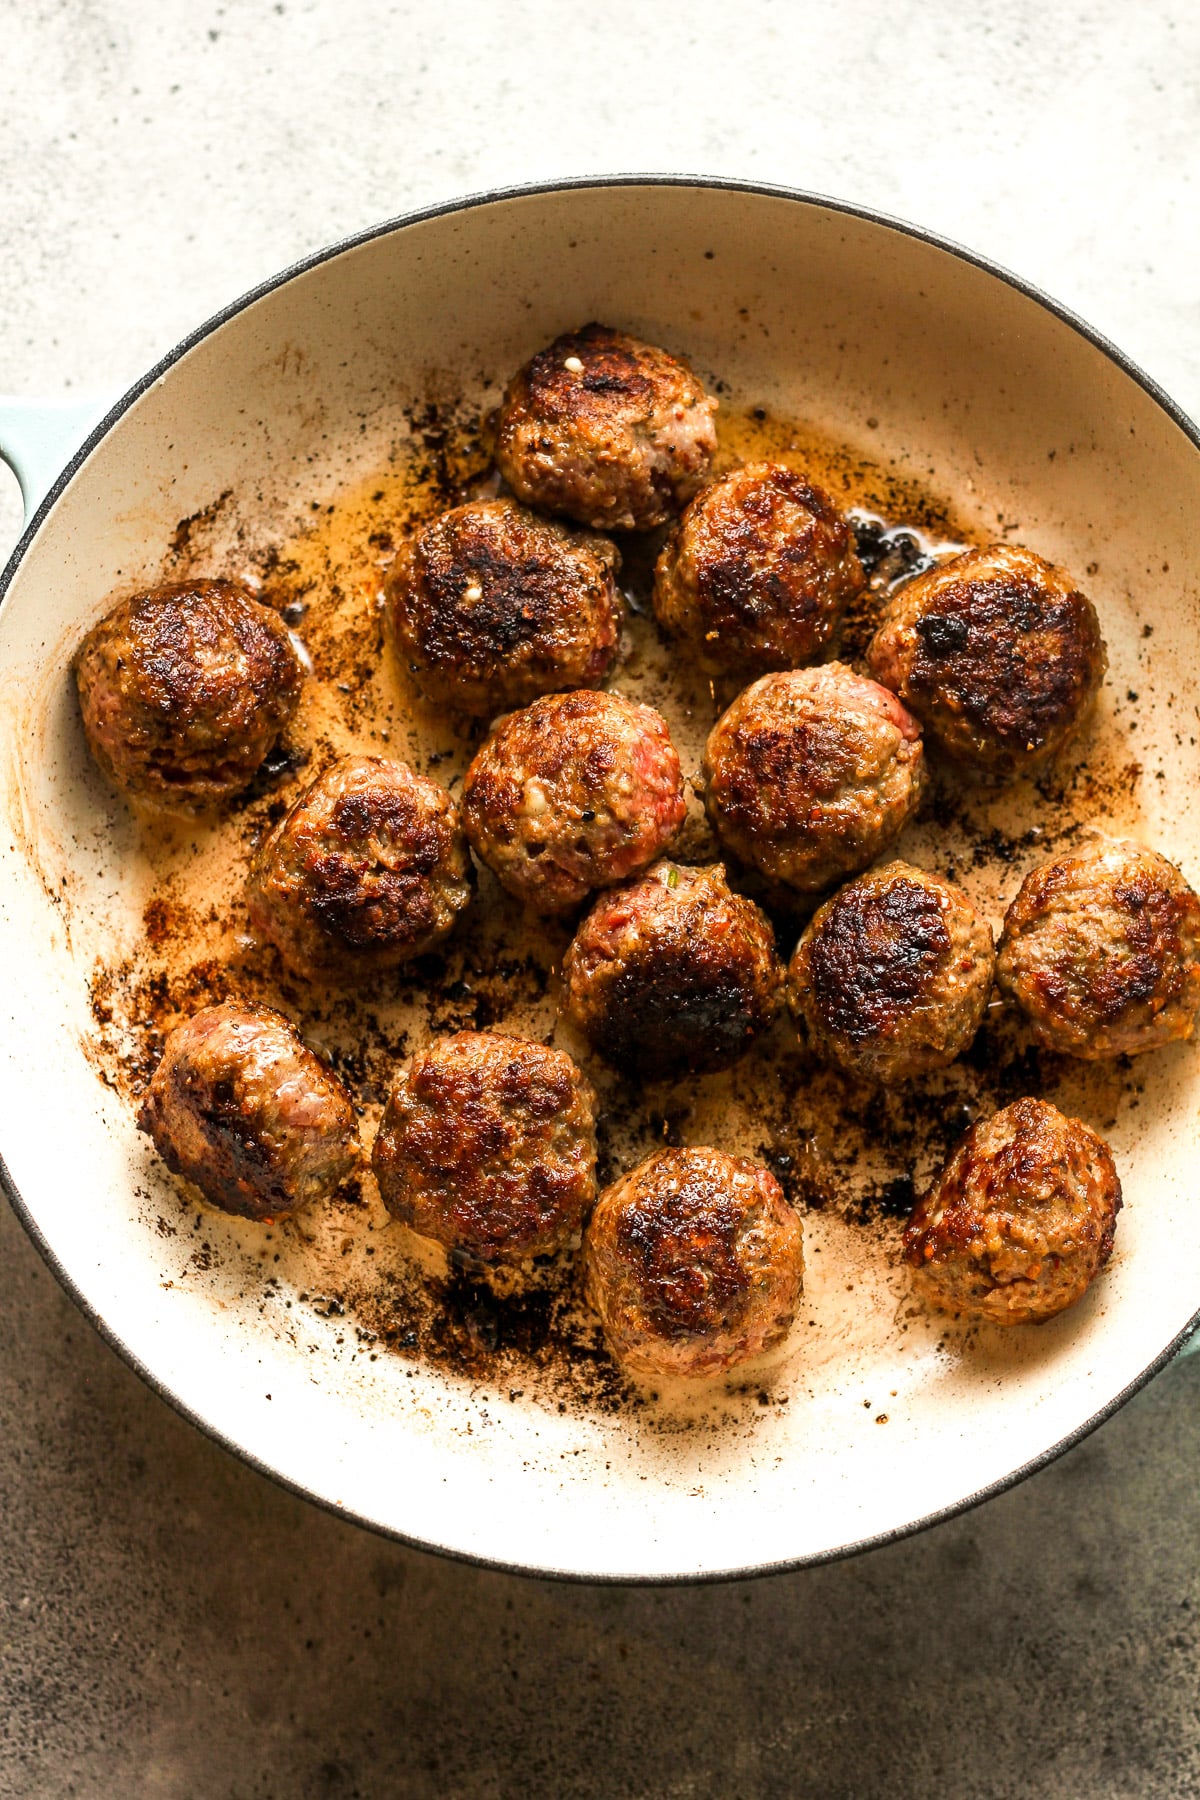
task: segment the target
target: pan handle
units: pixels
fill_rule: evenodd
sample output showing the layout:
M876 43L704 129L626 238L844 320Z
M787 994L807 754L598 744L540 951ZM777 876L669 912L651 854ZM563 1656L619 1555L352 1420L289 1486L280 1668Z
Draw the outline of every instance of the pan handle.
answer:
M44 399L0 396L0 458L13 470L20 486L24 507L24 522L28 524L51 485L85 438L108 410L112 399L96 396Z

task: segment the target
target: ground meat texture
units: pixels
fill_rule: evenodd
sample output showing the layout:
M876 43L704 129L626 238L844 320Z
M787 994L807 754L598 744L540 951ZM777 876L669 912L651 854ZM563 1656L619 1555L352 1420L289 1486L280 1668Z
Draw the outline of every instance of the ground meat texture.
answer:
M541 1044L498 1034L462 1032L435 1042L398 1073L385 1110L373 1152L373 1166L387 1211L421 1235L436 1240L460 1256L487 1264L510 1263L553 1253L576 1239L595 1196L595 1140L592 1092L585 1078L568 1054Z
M712 414L718 407L686 363L649 344L594 323L560 337L533 358L509 383L497 420L494 457L505 479L521 501L601 530L648 530L667 522L698 489L717 446Z
M614 546L603 538L571 530L502 498L460 505L428 523L398 557L387 586L389 613L398 650L426 697L474 717L490 717L549 692L597 685L608 674L617 650L622 613L614 576L620 559Z
M1008 911L1000 944L997 973L1001 987L1025 1012L1038 1039L1048 1047L1087 1060L1140 1053L1192 1035L1200 997L1200 900L1174 865L1155 852L1130 842L1109 842L1060 858L1029 872Z
M896 1084L947 1066L970 1046L981 1022L991 988L995 959L991 930L960 889L936 875L898 861L856 878L821 906L802 936L789 967L788 998L812 1048L822 1059L855 1076L884 1085Z
M584 1239L585 1282L614 1356L630 1372L645 1376L714 1376L778 1346L793 1325L803 1286L802 1226L772 1175L760 1165L709 1147L661 1150L605 1190L597 1204Z
M735 1061L776 1018L782 984L771 924L755 904L729 890L721 865L695 869L663 860L633 884L601 895L584 919L563 961L564 1010L572 1022L605 1058L623 1069L649 1077L723 1068Z
M928 1192L917 1205L905 1230L904 1251L920 1295L936 1308L1004 1325L1027 1323L1047 1318L1078 1301L1111 1255L1117 1214L1122 1204L1121 1186L1108 1145L1086 1125L1040 1100L1022 1099L975 1126L964 1136Z
M329 1199L358 1164L356 1112L344 1087L302 1041L292 1024L280 1014L263 1006L228 1002L201 1010L171 1033L137 1119L172 1172L192 1182L213 1206L265 1224L291 1214L312 1201Z
M905 583L892 600L867 654L872 674L906 701L942 752L994 779L1033 771L1055 757L1084 721L1106 673L1106 653L1094 607L1066 573L1019 546L1002 545L964 553Z
M467 770L463 794L463 821L472 846L508 891L541 913L554 914L574 909L595 889L617 883L642 870L661 853L684 821L685 807L679 761L663 718L653 709L606 692L583 691L544 698L499 721Z
M748 679L768 671L798 667L819 657L837 629L844 608L865 586L849 526L825 492L782 463L760 462L738 468L703 489L686 510L659 557L655 571L654 610L661 627L689 647L706 670Z
M706 809L721 843L743 863L759 870L770 882L805 893L815 893L866 867L889 846L917 809L925 774L920 727L893 694L835 662L814 669L774 673L760 678L736 699L709 735L703 766Z
M281 618L235 581L202 580L155 588L119 603L88 635L75 658L75 674L84 728L93 755L110 780L133 800L152 809L188 813L199 812L246 788L297 707L303 675L299 658Z
M249 919L260 935L274 944L292 972L316 981L356 981L395 967L430 949L448 934L472 895L473 873L457 807L445 791L404 764L373 756L351 756L338 760L310 786L262 844L253 862L248 890Z

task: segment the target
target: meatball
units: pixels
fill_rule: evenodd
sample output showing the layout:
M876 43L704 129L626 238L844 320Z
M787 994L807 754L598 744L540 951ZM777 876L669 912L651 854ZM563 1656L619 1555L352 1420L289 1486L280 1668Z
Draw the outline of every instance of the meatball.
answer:
M469 1259L488 1264L509 1263L556 1252L577 1236L595 1196L595 1137L592 1090L575 1063L564 1052L515 1037L467 1031L440 1040L416 1056L395 1078L374 1146L373 1167L387 1211L420 1234Z
M995 959L991 930L959 888L936 875L897 860L847 884L820 907L801 938L789 967L788 998L817 1055L852 1075L888 1086L945 1067L968 1048L980 1025L991 988Z
M509 500L499 499L457 506L426 525L400 555L388 582L388 603L396 642L425 696L465 713L483 717L526 704L546 692L597 685L609 673L617 649L622 612L614 578L620 557L611 543L541 518Z
M709 673L731 672L746 680L769 671L800 666L819 657L837 629L845 605L862 590L865 580L849 526L825 492L782 463L762 462L740 467L703 489L691 503L660 554L655 570L654 610L661 627L688 646Z
M651 708L606 692L583 691L543 698L499 721L470 765L464 782L463 817L470 844L507 890L540 912L552 914L576 908L593 889L620 882L643 868L662 852L682 823L686 812L679 761L663 718Z
M84 728L93 754L108 778L134 800L156 810L195 813L239 792L249 784L298 705L303 672L297 651L280 617L233 580L201 580L155 588L121 602L88 634L75 658L75 674Z
M1155 852L1131 842L1101 843L1034 869L1026 877L1005 918L997 969L1000 986L1026 1013L1039 1040L1049 1047L1086 1060L1140 1053L1191 1035L1200 1001L1200 900L1174 865Z
M261 936L273 943L292 972L313 980L359 980L393 968L426 951L446 937L472 895L473 871L457 808L439 784L415 774L406 764L374 756L349 756L338 760L309 786L260 847L253 862L248 889L249 920Z
M495 459L505 479L521 501L601 530L647 530L665 523L698 489L717 445L712 415L718 407L686 364L661 349L594 323L562 336L536 355L510 382L497 418Z
M904 1252L919 1292L935 1307L1003 1325L1026 1323L1051 1317L1080 1299L1111 1254L1117 1214L1122 1204L1121 1186L1108 1145L1086 1125L1040 1099L1023 1099L970 1128L929 1190L916 1206L904 1233Z
M1056 756L1080 727L1100 687L1106 668L1106 653L1094 607L1066 573L1019 546L1001 545L956 556L907 582L893 598L867 652L871 672L905 701L943 752L991 778L1004 778L1036 770Z
M802 1225L768 1169L710 1147L660 1150L601 1194L584 1238L586 1284L614 1356L631 1372L648 1376L710 1376L733 1368L778 1345L793 1325L803 1287Z
M729 891L723 867L692 868L661 860L634 884L601 895L581 924L563 963L565 1010L572 1022L607 1060L632 1072L655 1077L683 1071L708 1071L729 1066L772 1022L778 1010L781 981L772 926L756 904Z
M346 1089L305 1045L287 1018L264 1006L228 1002L202 1009L171 1033L137 1118L171 1171L195 1184L212 1206L265 1224L289 1215L313 1200L330 1198L359 1161L355 1110Z
M920 727L893 694L836 662L816 668L765 675L743 692L719 720L708 738L703 767L706 809L718 837L731 853L775 882L804 893L815 893L864 868L886 849L917 810L925 775Z

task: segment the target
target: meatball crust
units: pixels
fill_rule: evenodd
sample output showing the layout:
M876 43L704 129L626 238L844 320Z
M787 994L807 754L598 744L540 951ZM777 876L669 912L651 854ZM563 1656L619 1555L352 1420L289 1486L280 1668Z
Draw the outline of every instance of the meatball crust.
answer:
M993 979L995 956L991 931L962 890L936 875L896 860L851 881L821 906L800 939L789 968L788 999L818 1056L851 1074L886 1086L947 1066L971 1044L981 1022Z
M358 1163L356 1115L349 1094L281 1014L258 1005L227 1002L201 1010L172 1032L140 1108L138 1121L171 1171L194 1183L211 1205L264 1224L289 1215L313 1200L329 1199Z
M292 972L313 980L359 980L397 966L426 951L446 937L472 896L473 872L457 808L445 790L402 763L375 756L350 756L339 759L309 786L259 848L251 869L247 898L251 923L260 935L273 943Z
M640 871L662 852L682 823L686 812L679 760L663 719L654 709L607 692L582 691L544 698L498 721L466 772L463 794L463 819L471 846L509 892L541 913L563 913L579 905L592 890L619 882Z
M916 812L925 775L920 726L893 694L836 662L816 668L766 674L744 691L718 721L708 739L703 766L706 808L717 837L736 858L762 872L770 881L806 893L817 892L866 867L887 847Z
M803 1284L802 1225L772 1175L760 1164L709 1147L660 1150L601 1194L584 1238L586 1284L614 1357L632 1373L648 1376L712 1376L733 1368L779 1345L794 1323Z
M905 1231L904 1252L920 1294L934 1307L1005 1325L1046 1319L1078 1301L1111 1255L1117 1214L1122 1204L1121 1186L1108 1145L1087 1126L1040 1099L1022 1099L969 1129L930 1189L916 1206Z
M743 465L705 487L689 505L657 560L653 601L655 614L664 630L687 645L709 673L732 672L746 680L773 670L797 667L819 657L837 629L846 604L862 590L865 580L849 526L828 495L798 472L777 461Z
M666 522L697 491L717 446L713 415L717 406L687 364L661 349L594 322L558 338L520 370L508 386L497 418L495 460L508 484L520 500L599 530L649 530Z
M387 1211L417 1232L470 1259L489 1264L520 1261L559 1250L576 1237L595 1196L594 1102L590 1086L571 1058L562 1051L514 1037L467 1031L439 1040L411 1060L394 1081L374 1147L373 1166Z
M118 603L88 634L75 658L75 675L83 723L91 751L108 778L130 798L154 810L197 813L245 789L297 708L303 676L301 663L282 619L236 581L198 580L154 588Z
M756 904L729 891L723 866L687 867L663 860L633 884L600 895L580 926L563 962L565 1013L605 1059L630 1071L654 1078L683 1070L708 1071L729 1066L772 1024L779 1007L781 978L772 926Z
M1006 914L996 970L1001 987L1026 1014L1038 1039L1048 1047L1087 1060L1140 1053L1192 1035L1200 997L1200 900L1174 865L1155 852L1131 842L1109 842L1061 857L1029 872Z
M867 652L871 672L905 701L944 753L994 779L1034 771L1055 757L1083 723L1102 682L1108 661L1095 609L1065 572L1018 546L999 545L964 553L908 581L893 598Z
M550 692L596 685L608 675L617 651L622 611L614 579L620 556L608 541L542 518L509 500L496 498L455 507L427 524L397 558L387 586L389 613L397 646L426 697L473 716L490 717Z

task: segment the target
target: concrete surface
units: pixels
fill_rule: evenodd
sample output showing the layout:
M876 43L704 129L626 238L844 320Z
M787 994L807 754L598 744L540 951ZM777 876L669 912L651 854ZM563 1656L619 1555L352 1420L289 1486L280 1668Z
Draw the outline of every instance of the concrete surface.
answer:
M706 1590L612 1591L531 1583L443 1563L374 1539L276 1490L185 1426L114 1358L66 1302L7 1212L0 1221L0 1779L3 1796L349 1797L839 1797L1110 1800L1200 1792L1199 1361L1169 1371L1092 1439L1020 1489L917 1540L797 1577ZM1200 155L1200 12L1184 5L958 5L955 0L851 0L851 4L558 5L237 0L5 0L0 7L0 391L116 389L216 305L311 246L413 205L503 181L618 168L687 168L791 181L917 218L1001 259L1075 306L1144 364L1193 412L1200 410L1200 249L1194 222ZM0 549L16 536L12 485L0 486Z

